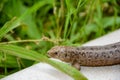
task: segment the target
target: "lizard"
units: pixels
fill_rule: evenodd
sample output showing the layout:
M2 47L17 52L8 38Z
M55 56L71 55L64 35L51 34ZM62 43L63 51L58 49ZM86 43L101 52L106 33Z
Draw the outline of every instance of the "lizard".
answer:
M92 67L101 66L108 66L113 65L120 64L120 42L115 42L117 43L114 43L102 46L83 46L79 47L69 46L56 46L47 51L48 56L54 58L62 60L62 61L70 63L72 66L79 70L80 70L80 66L94 66Z

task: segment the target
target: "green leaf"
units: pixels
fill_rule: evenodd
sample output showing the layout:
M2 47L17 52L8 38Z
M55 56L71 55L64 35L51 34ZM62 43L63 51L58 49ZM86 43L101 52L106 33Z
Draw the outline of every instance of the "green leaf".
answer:
M47 63L51 65L65 73L69 75L75 79L73 80L88 80L86 77L77 70L71 66L69 66L69 65L64 63L64 65L62 62L52 61L54 60L49 60Z
M38 61L44 62L49 64L60 70L74 78L76 80L87 80L87 78L82 75L79 71L72 67L64 63L55 61L49 59L45 56L34 51L25 49L25 48L20 47L12 45L0 45L0 51L6 52L6 53L11 55L20 57L26 59Z
M113 17L106 17L101 20L103 21L101 21L104 26L102 27L106 28L112 26L113 26L113 24L119 25L120 23L120 17L115 17L117 18Z
M5 59L4 53L1 52L0 55L0 67L5 67L5 63L7 67L8 68L14 68L18 67L17 58L13 57L15 56L7 55L5 53L6 57Z
M19 26L24 19L25 21L25 19L29 14L33 14L32 13L37 11L38 9L46 4L52 4L53 0L52 1L46 0L42 0L44 1L40 1L32 6L31 8L26 11L18 18L14 20L14 19L10 21L7 22L0 30L0 41L1 39L6 33Z

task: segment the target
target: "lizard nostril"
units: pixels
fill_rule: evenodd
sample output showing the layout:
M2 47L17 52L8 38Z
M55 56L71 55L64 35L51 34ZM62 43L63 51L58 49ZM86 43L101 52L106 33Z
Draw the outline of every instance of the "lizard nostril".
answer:
M65 54L65 57L67 57L67 54Z

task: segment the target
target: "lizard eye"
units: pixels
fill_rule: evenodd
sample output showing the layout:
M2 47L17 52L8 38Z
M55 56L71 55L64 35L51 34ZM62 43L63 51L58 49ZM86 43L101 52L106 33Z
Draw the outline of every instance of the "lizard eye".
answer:
M59 53L56 52L53 54L57 55Z

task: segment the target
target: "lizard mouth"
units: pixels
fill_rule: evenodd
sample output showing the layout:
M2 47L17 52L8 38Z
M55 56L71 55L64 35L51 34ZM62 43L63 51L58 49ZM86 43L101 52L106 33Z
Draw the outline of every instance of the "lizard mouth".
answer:
M52 57L53 58L57 57L56 56L53 52L49 50L47 53L47 55L50 59Z
M46 56L49 58L51 58L51 56L49 55Z
M49 52L48 50L47 55L49 58L53 56L50 54L50 50Z

